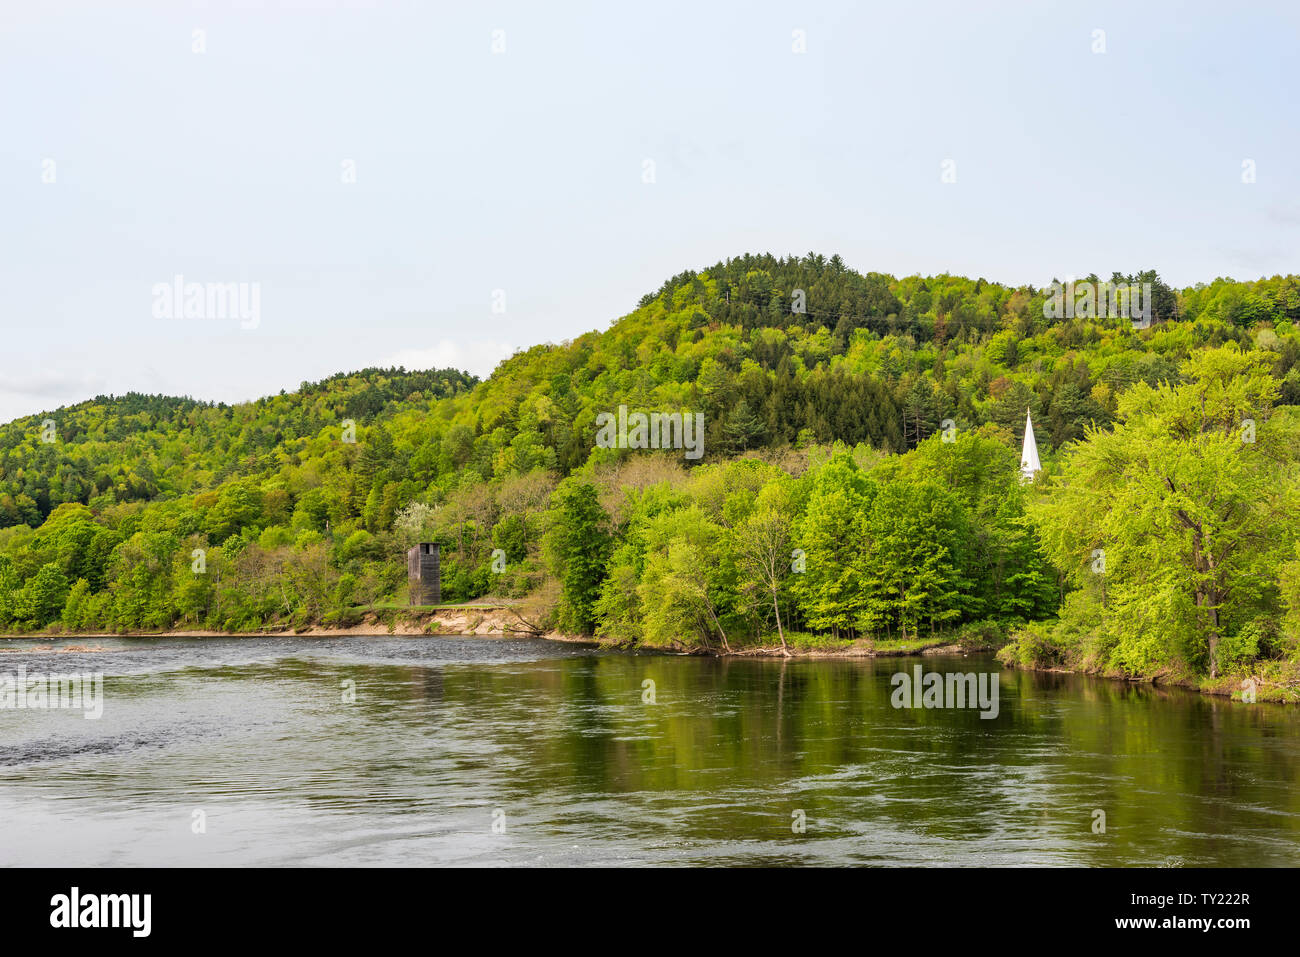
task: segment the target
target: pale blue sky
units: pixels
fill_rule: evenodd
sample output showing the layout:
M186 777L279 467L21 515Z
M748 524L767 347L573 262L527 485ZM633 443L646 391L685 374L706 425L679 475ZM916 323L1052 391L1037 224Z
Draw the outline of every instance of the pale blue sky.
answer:
M748 251L840 253L851 267L899 274L953 272L1016 283L1153 267L1174 284L1295 271L1300 210L1299 13L1296 4L1030 3L365 3L118 3L0 5L0 296L6 347L0 354L0 422L106 392L135 390L239 401L368 364L456 365L484 375L505 351L605 327L670 275ZM230 320L154 319L151 288L179 273L192 282L259 282L262 314L255 330ZM1242 160L1254 159L1258 182L1242 184ZM955 160L957 183L940 182L943 160ZM341 183L342 161L355 160L356 183ZM805 31L807 53L792 53L792 31ZM492 312L492 290L505 290L506 313ZM194 29L205 30L206 53L192 53ZM1092 53L1095 29L1105 30L1106 53ZM492 53L493 30L504 30L505 53ZM655 183L643 183L644 160L655 161ZM45 160L54 160L55 182L42 183Z

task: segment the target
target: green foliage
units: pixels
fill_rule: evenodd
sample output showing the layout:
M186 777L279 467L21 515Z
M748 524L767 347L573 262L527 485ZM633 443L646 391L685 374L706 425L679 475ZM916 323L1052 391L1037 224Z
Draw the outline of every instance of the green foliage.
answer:
M528 557L529 531L525 517L518 515L508 515L493 528L492 536L493 544L504 552L505 561L512 564L523 562Z
M1259 657L1262 644L1266 643L1267 637L1259 622L1252 621L1247 623L1234 633L1223 636L1218 648L1218 664L1223 671L1230 674L1239 670Z
M675 276L609 329L516 353L484 383L454 371L363 370L234 407L155 396L104 397L0 426L0 627L26 631L54 624L81 631L198 627L244 629L355 621L357 610L405 600L404 549L421 540L442 546L444 599L558 594L557 625L618 640L714 649L776 637L830 643L1050 620L1028 658L1131 671L1248 667L1250 656L1295 655L1300 644L1300 562L1294 521L1300 364L1300 280L1290 276L1171 290L1151 271L1118 277L1153 284L1155 325L1136 332L1125 319L1046 319L1043 290L951 276L897 277L849 270L838 257L742 256ZM596 415L619 408L705 413L704 458L595 447ZM1017 481L1018 444L1026 409L1032 410L1047 471L1028 489ZM1091 549L1105 547L1109 564L1103 580L1086 571ZM1242 419L1255 418L1256 442L1239 442ZM792 311L794 290L805 292L806 310ZM504 551L506 571L493 567L493 549ZM1183 517L1202 528L1199 547Z
M644 640L649 644L666 645L699 643L707 648L719 641L723 649L729 650L727 631L729 612L736 603L736 570L727 542L725 529L711 519L699 505L693 504L681 509L661 512L651 519L646 530L646 553L644 570L636 587L643 623Z
M998 658L1006 664L1033 669L1047 669L1064 665L1066 658L1065 652L1055 640L1054 632L1049 623L1029 623L1018 631L1015 636L1015 641L998 651Z
M1139 382L1119 402L1120 422L1112 432L1091 431L1068 460L1059 478L1045 483L1031 508L1049 555L1074 584L1097 592L1101 609L1095 629L1109 641L1101 665L1134 674L1149 674L1168 667L1214 676L1252 651L1249 637L1224 644L1263 608L1277 610L1275 584L1278 567L1296 546L1297 469L1300 465L1300 423L1293 414L1271 408L1277 388L1265 357L1226 347L1199 352L1184 365L1184 383L1153 388ZM1066 629L1078 627L1063 615Z
M805 622L818 631L852 639L866 611L867 593L864 587L868 568L870 542L867 525L873 502L879 490L875 483L859 468L843 445L836 445L830 460L806 479L810 487L806 509L795 525L794 538L803 555L801 565L791 581L791 589Z
M1279 578L1280 602L1284 616L1282 620L1282 636L1279 642L1281 651L1292 658L1300 648L1300 541L1297 541L1292 552L1293 558L1279 566ZM4 574L0 568L0 575Z
M596 488L591 484L570 479L560 484L553 496L553 508L546 545L553 570L562 587L558 619L562 627L583 634L591 634L595 624L595 609L612 542L608 527L608 516L599 502Z
M957 622L962 616L963 596L970 583L963 573L964 557L973 547L966 515L954 495L929 480L909 485L896 481L884 486L872 505L867 524L869 542L866 581L869 596L859 622L869 631L895 620L905 640L924 620L933 632L936 623Z
M49 563L42 566L36 575L26 583L18 598L18 618L30 626L42 627L58 619L69 593L69 582L56 564Z
M12 559L6 555L0 554L0 625L7 626L12 625L19 617L19 609L18 598L22 585L22 580L14 566Z

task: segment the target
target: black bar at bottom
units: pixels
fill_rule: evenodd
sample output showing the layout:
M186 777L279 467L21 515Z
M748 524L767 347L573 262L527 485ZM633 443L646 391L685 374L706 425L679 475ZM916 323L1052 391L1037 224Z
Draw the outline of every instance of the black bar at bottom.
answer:
M424 933L452 934L463 943L497 942L513 933L555 943L588 939L612 944L646 937L680 941L679 933L736 943L751 939L771 947L770 933L837 929L859 937L890 928L923 943L995 941L998 933L1042 932L1047 940L1124 939L1181 942L1195 936L1231 945L1282 933L1290 926L1293 871L1190 869L723 869L659 868L541 873L536 870L314 869L53 869L0 870L0 920L6 945L41 938L134 945L274 941L337 946L351 939L370 944Z

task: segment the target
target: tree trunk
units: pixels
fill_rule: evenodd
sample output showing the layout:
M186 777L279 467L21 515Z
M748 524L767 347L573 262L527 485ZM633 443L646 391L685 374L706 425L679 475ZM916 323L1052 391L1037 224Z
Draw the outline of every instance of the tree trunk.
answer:
M1210 678L1218 678L1218 666L1219 662L1218 655L1221 637L1220 632L1218 611L1219 597L1217 589L1211 588L1206 597L1208 603L1209 619L1208 640L1210 660Z
M715 626L719 632L724 650L728 654L732 654L725 632L715 611L710 606L709 613Z
M1199 609L1204 609L1208 616L1208 624L1206 628L1209 656L1210 679L1217 678L1219 669L1218 653L1221 638L1218 612L1221 596L1221 592L1216 583L1217 577L1214 558L1203 549L1204 541L1200 526L1192 526L1193 567L1196 572L1210 575L1210 583L1203 591L1199 586L1195 592L1195 602Z
M774 608L783 654L786 658L790 656L784 637L776 590L773 589Z

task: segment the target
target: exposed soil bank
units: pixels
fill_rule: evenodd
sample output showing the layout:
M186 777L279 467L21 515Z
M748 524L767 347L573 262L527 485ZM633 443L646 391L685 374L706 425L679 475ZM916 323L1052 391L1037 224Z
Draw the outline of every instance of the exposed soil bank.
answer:
M467 604L428 609L378 608L363 612L355 624L344 626L312 625L300 628L282 628L245 632L230 632L196 629L177 629L161 631L93 632L61 632L57 625L46 631L0 634L2 638L33 638L46 639L124 637L148 638L185 637L203 638L260 637L334 637L385 634L407 636L532 637L598 646L611 650L632 651L629 647L601 639L556 631L542 632L506 605ZM808 646L789 645L789 657L846 659L951 654L991 651L996 647L982 643L957 643L950 634L904 641L877 642L862 638L851 643ZM774 635L764 639L762 644L736 647L729 654L718 647L658 646L637 645L635 651L684 654L712 657L782 657L785 653Z
M160 631L90 632L67 633L51 631L0 634L0 638L36 638L45 639L115 637L182 637L211 638L292 636L297 637L330 637L387 634L406 636L446 635L488 637L542 637L555 640L597 644L592 639L555 632L543 634L533 629L507 608L496 606L457 606L432 610L406 611L380 610L365 612L356 624L345 626L313 625L297 629L290 628L268 629L251 632L229 632L209 630L179 629Z
M413 636L531 637L597 646L611 650L737 658L768 657L777 659L786 655L774 636L760 644L737 647L728 653L719 648L638 645L633 648L598 638L574 635L558 631L541 632L505 605L455 605L436 609L379 608L362 613L356 624L344 626L312 625L300 628L280 628L246 632L231 632L197 629L178 629L158 631L96 632L64 632L54 629L37 632L0 634L0 638L51 639L127 637L140 638L169 638L344 637L382 634ZM994 651L996 647L979 643L955 643L951 634L907 641L876 642L863 638L848 644L820 646L789 646L789 658L813 658L852 659L922 655L947 655Z

